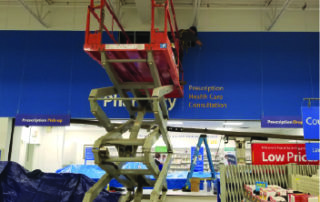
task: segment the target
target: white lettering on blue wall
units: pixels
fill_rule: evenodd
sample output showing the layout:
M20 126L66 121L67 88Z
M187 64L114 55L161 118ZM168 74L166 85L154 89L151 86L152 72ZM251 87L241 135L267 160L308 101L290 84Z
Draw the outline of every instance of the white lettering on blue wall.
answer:
M107 99L109 100L104 100L103 105L103 107L107 107L111 105L114 107L125 107L125 103L121 100L111 100ZM170 112L175 106L176 102L176 98L169 98L165 100L169 101L167 103L169 104L168 109ZM108 98L118 98L118 96L116 93L115 95L107 96L105 97ZM136 100L133 100L132 103L132 105L135 105Z
M306 122L306 124L311 125L320 125L320 120L318 119L312 119L312 117L307 117Z

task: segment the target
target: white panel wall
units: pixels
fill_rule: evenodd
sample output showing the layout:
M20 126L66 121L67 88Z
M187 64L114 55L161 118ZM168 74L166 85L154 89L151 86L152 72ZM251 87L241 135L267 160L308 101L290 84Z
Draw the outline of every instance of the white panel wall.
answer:
M0 144L1 154L1 158L0 160L2 160L4 161L8 159L8 154L10 141L11 133L11 128L12 120L9 118L0 118Z
M15 161L29 170L39 169L45 172L54 172L58 169L62 167L63 156L64 146L64 132L65 128L63 127L16 127L15 130L13 146L12 161Z
M104 129L98 129L100 128L89 130L85 130L87 129L84 128L80 129L66 130L65 137L65 147L63 157L64 155L63 161L63 165L78 164L84 164L84 156L83 151L84 145L93 145L95 140L96 140L100 137L106 133Z
M0 29L3 30L84 30L86 20L87 6L83 5L72 5L68 6L62 6L48 5L43 8L43 15L48 11L50 12L44 20L49 27L48 29L43 26L21 6L17 5L7 6L0 5ZM199 9L199 31L265 31L267 27L271 24L271 20L267 17L271 10L265 9L208 9ZM304 32L313 31L319 31L319 10L314 10L290 9L289 7L280 18L271 31L300 31ZM150 24L143 24L137 12L137 8L121 8L120 20L122 24L127 31L146 31L150 30ZM186 28L192 25L193 21L193 13L191 9L176 9L178 23L180 28ZM110 25L112 19L108 18L105 24Z
M40 144L34 144L32 167L32 169L36 169L39 168L44 171L47 172L54 172L58 169L62 167L64 142L64 127L39 127L39 133L41 136L41 140Z

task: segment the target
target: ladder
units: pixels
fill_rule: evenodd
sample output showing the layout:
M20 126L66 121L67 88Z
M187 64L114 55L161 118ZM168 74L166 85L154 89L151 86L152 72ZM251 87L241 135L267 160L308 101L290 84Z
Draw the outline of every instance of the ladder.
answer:
M200 148L203 142L205 145L208 161L211 173L211 178L214 179L215 179L215 172L212 160L211 155L210 149L207 142L207 135L203 134L201 134L198 141L194 154L191 159L192 159L189 172L188 171L186 183L184 189L185 190L189 190L191 189L191 185L190 180L191 179L193 175L194 169L196 165L197 160Z
M111 180L115 179L127 188L127 193L119 199L123 202L132 201L138 202L142 200L143 187L154 187L149 200L153 202L164 201L166 197L167 187L166 177L172 157L173 149L167 132L167 121L169 117L165 97L183 97L183 88L179 83L180 74L178 66L180 61L176 61L167 34L167 22L168 18L172 33L174 29L170 20L169 4L175 20L172 0L166 0L161 4L157 4L155 0L152 0L152 17L151 40L150 44L102 44L102 34L104 30L115 43L115 39L103 23L105 16L105 6L118 25L121 31L125 32L108 4L106 0L100 0L100 5L93 5L95 1L91 0L88 10L84 50L104 68L114 86L95 89L91 90L89 97L91 112L108 133L96 140L93 147L94 163L107 172L85 195L83 202L92 202ZM122 100L129 114L130 119L121 125L112 124L109 118L98 103L104 100ZM167 157L161 172L154 160L151 150L153 145L161 136L167 148ZM165 8L165 16L164 31L154 28L154 8ZM142 162L148 169L122 169L127 162ZM90 32L90 18L91 14L99 21L99 31ZM150 132L145 139L138 138L139 130L147 124ZM108 147L116 147L119 156L111 156ZM153 121L143 122L144 118L147 113L153 113ZM137 148L142 146L142 155L137 155ZM180 45L173 32L173 39L176 45ZM123 133L130 132L129 138L124 138ZM115 94L120 95L117 97L110 96ZM175 21L175 30L178 31ZM177 47L176 52L180 53ZM150 174L155 180L151 179Z

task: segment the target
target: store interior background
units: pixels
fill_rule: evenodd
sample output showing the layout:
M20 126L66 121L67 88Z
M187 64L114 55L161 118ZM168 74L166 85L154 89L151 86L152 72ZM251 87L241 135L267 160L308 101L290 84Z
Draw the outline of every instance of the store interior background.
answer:
M303 135L302 129L262 129L260 121L245 121L249 120L259 120L263 115L280 116L300 115L301 100L305 97L319 97L319 71L318 67L319 55L319 0L310 0L306 10L300 9L306 1L294 1L277 22L270 31L266 31L272 22L270 16L277 9L281 9L283 1L273 1L269 7L255 5L265 5L265 1L253 2L252 6L246 4L240 7L212 8L201 8L198 27L201 39L205 45L200 53L199 49L190 50L191 57L186 57L185 77L189 84L202 85L223 85L226 89L225 95L231 110L207 113L208 109L193 109L187 114L188 102L181 99L175 110L179 117L168 124L172 126L231 130L249 132L264 132L282 134ZM45 21L50 27L41 26L16 0L0 4L0 30L8 30L0 33L1 54L0 61L0 99L0 116L5 118L0 118L0 135L0 148L3 152L0 160L7 160L10 142L12 120L18 113L35 114L71 114L71 118L92 118L88 98L91 89L112 85L103 69L83 51L84 32L88 2L72 0L67 4L60 3L44 6L44 12L50 11ZM73 125L66 127L14 127L11 160L16 161L29 170L40 169L45 172L53 172L67 165L84 163L83 154L83 145L89 145L106 132L103 128L93 126ZM129 4L121 8L121 21L127 31L150 31L150 23L140 19L147 19L148 12L142 7L137 8ZM194 18L192 1L178 0L182 5L176 7L179 28L186 28L192 25ZM174 148L189 148L196 145L197 137L187 138L183 135L196 136L201 134L182 134L182 137L171 138ZM243 126L225 126L223 121L198 121L202 119L242 119ZM218 148L221 136L210 135L211 148ZM129 117L117 115L126 110L110 106L109 111L120 118ZM230 141L228 146L221 141L220 152L225 147L235 147L234 142ZM178 118L194 119L196 114L200 116L197 121L186 121ZM268 142L289 142L288 140L270 140ZM250 144L247 144L247 151L251 153ZM107 26L111 26L111 21L107 21ZM184 122L181 124L173 124L172 122ZM156 145L164 145L160 141ZM291 139L290 143L298 142ZM196 64L190 61L196 59ZM175 136L179 133L169 133ZM199 62L204 66L198 67Z
M82 165L85 163L84 158L84 147L92 145L95 140L106 133L104 128L92 125L76 124L71 124L70 126L60 127L38 127L34 126L26 127L16 126L14 129L14 135L11 160L17 162L29 170L39 169L45 172L54 172L63 167L70 165ZM261 121L211 121L173 120L168 123L169 126L194 128L202 128L231 131L256 132L274 133L279 134L303 135L302 129L281 129L261 128ZM187 152L189 157L191 147L195 147L200 134L175 132L169 132L171 140L174 150L176 154ZM211 151L212 157L216 164L224 164L226 160L223 158L224 152L224 148L228 148L235 149L235 144L234 140L230 140L226 144L223 136L219 135L208 135L208 143ZM274 139L269 139L267 143L300 143L304 141ZM246 144L246 163L251 165L251 145L249 141ZM188 170L188 168L177 168L173 165L170 171L175 171ZM138 137L142 138L148 134L147 130L142 130ZM165 145L161 139L153 146L163 146ZM121 123L125 120L113 120L114 123ZM254 140L251 142L260 142L262 141ZM94 164L88 160L87 164ZM125 137L129 135L128 131L124 136Z

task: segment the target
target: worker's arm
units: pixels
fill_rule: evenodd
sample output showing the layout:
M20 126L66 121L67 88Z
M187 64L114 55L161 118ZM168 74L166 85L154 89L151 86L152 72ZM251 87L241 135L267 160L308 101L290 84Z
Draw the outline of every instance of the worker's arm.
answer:
M196 44L200 46L202 46L203 45L201 41L200 40L196 40Z

